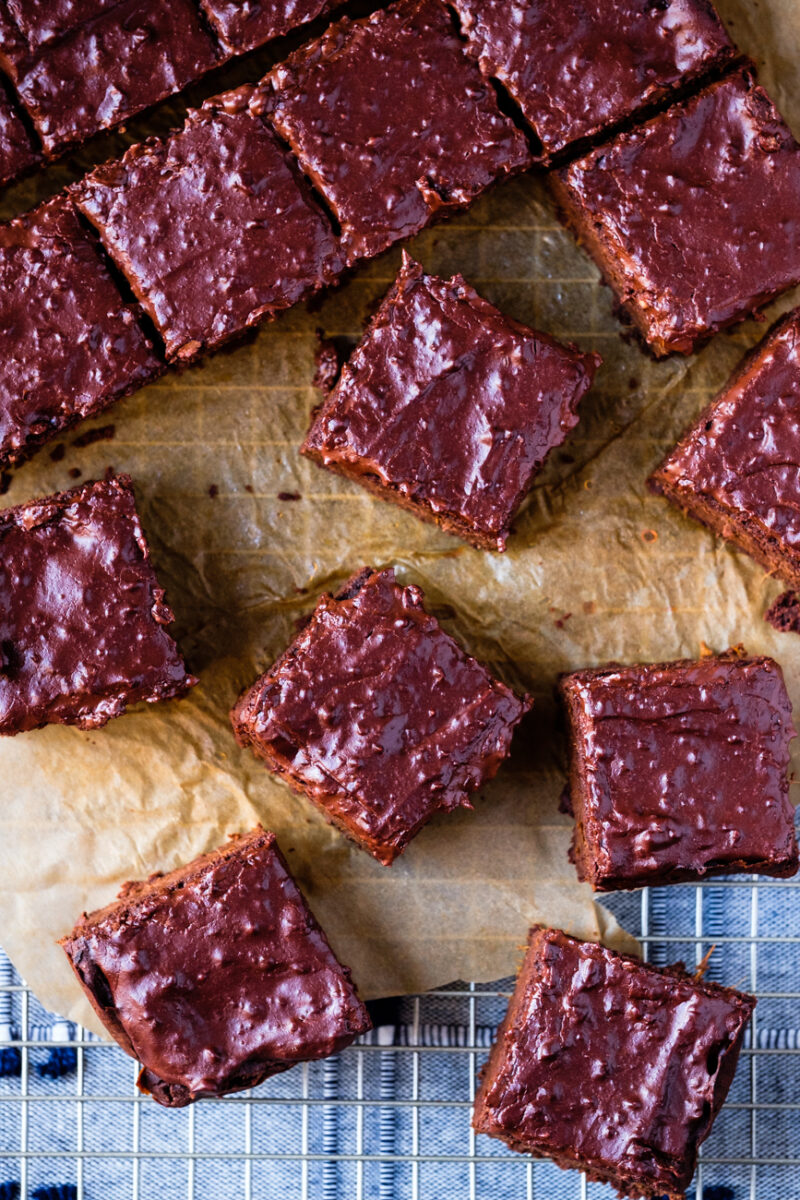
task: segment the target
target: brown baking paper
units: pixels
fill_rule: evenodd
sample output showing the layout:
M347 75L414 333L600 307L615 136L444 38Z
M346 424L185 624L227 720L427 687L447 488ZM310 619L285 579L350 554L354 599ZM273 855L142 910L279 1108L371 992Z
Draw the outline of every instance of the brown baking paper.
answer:
M93 425L115 425L115 438L77 449L69 436L62 462L44 452L15 475L7 499L11 504L66 487L112 467L132 473L158 571L177 616L177 635L201 683L186 700L139 709L96 732L53 727L0 742L0 941L45 1005L99 1029L56 943L82 911L108 902L125 879L172 868L260 821L274 831L325 930L367 996L422 990L458 978L490 981L515 971L528 925L543 920L584 936L627 941L566 860L571 823L556 810L564 779L565 749L552 692L559 672L613 659L625 662L698 655L702 642L719 651L736 642L780 660L796 703L800 703L800 638L773 633L761 615L779 588L752 562L647 493L644 478L765 327L749 321L693 358L654 363L637 344L625 340L594 267L556 222L542 180L528 175L496 190L463 216L420 235L409 248L434 273L462 272L481 293L519 320L602 353L605 360L573 437L546 465L504 555L477 552L309 463L297 454L313 403L315 329L352 340L397 273L399 250L366 266L313 313L295 310L245 344L131 397ZM474 810L434 819L390 870L355 848L235 744L226 714L240 690L273 661L321 591L335 587L364 563L396 566L401 580L420 583L433 610L464 644L513 685L533 692L536 706L517 736L511 760L475 798ZM800 17L794 0L725 0L723 10L740 45L759 59L765 83L800 134ZM5 215L25 207L78 172L72 163L10 192ZM787 296L769 315L799 300Z

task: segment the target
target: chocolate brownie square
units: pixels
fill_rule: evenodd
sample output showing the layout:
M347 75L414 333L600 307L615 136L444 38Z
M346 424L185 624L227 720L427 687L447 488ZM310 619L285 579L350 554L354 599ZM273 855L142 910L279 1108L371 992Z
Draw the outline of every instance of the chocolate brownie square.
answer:
M123 0L108 10L105 5L86 5L86 10L98 9L89 21L77 22L60 37L39 46L28 40L7 14L0 13L0 63L11 79L49 157L55 157L72 144L83 142L98 132L117 125L186 86L222 61L221 53L190 0ZM62 25L73 19L65 16Z
M197 680L188 673L167 627L174 620L153 570L129 477L120 475L0 512L0 734L10 735L51 724L76 725L84 729L97 728L125 712L128 705L141 701L155 702L183 695Z
M699 1145L707 1138L732 1082L748 1021L757 1002L753 996L686 974L681 964L659 969L592 943L578 941L555 929L534 928L512 999L482 1075L474 1106L473 1128L505 1142L515 1151L552 1159L559 1167L585 1170L589 1180L612 1184L621 1196L682 1199L693 1174Z
M615 292L622 308L657 357L674 352L688 353L715 332L749 316L800 279L800 147L749 67L707 86L699 94L613 140L550 177L554 192L567 220Z
M339 223L349 262L376 254L425 227L436 214L464 208L497 179L529 166L531 159L525 138L499 110L494 91L465 52L447 8L438 0L403 0L360 21L342 20L273 69L261 85L261 105L326 200Z
M114 401L143 386L164 369L141 325L136 307L126 303L106 267L94 237L82 227L70 199L62 194L0 227L0 468L24 460L40 445L84 418L98 414Z
M236 740L259 756L268 768L317 805L330 822L387 866L435 813L469 805L468 794L494 775L509 751L513 730L531 704L529 696L521 699L467 654L423 607L420 588L398 586L392 569L379 572L365 567L337 596L323 595L307 625L269 671L243 692L231 714Z
M230 54L239 54L259 46L304 24L329 11L340 4L342 0L199 0L200 6L223 48Z
M719 69L733 58L735 49L709 0L671 0L667 4L648 0L453 0L470 53L477 59L485 76L500 80L540 140L545 160L575 143L590 139L665 98L699 77Z
M736 370L727 384L648 480L649 487L750 554L770 572L800 589L800 308L781 318Z
M481 548L504 550L513 517L550 450L561 443L578 420L577 407L601 361L598 355L580 353L501 314L458 276L448 281L425 273L420 265L405 254L400 274L335 386L316 413L302 450L310 458Z
M138 1086L166 1107L181 1107L201 1097L217 1097L254 1086L300 1062L317 1060L341 1050L372 1026L347 969L339 963L291 875L273 834L258 828L246 836L235 836L224 846L169 873L124 885L117 902L81 918L61 944L95 1011L121 1048L143 1064Z
M241 333L264 318L271 317L336 279L342 265L336 238L305 180L266 124L249 108L253 88L245 86L207 101L200 109L191 111L182 130L165 140L153 139L131 148L120 160L102 165L74 187L77 206L97 229L104 246L130 284L164 341L168 357L187 361Z
M788 795L789 742L794 736L792 709L779 664L765 657L750 658L731 653L701 660L587 670L563 676L559 687L566 707L570 742L569 796L576 823L572 851L579 875L599 891L674 883L723 874L755 873L778 876L794 875L798 868L798 849L794 829L794 811Z

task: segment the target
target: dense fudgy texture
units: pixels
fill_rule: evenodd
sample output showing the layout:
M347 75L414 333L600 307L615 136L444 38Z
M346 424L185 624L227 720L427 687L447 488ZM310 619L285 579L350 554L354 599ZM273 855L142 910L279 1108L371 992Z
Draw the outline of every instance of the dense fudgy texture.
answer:
M656 355L689 352L716 331L739 321L800 280L800 147L750 69L743 69L707 87L696 96L616 139L550 177L554 192L566 218L615 291L621 305Z
M342 265L335 235L307 185L270 130L248 107L253 88L246 86L208 101L189 115L183 129L166 140L153 139L131 149L120 160L101 166L74 188L78 208L95 224L103 244L136 293L164 340L168 356L187 361L237 335L259 321L289 307L311 292L334 281Z
M54 156L72 144L84 141L99 131L114 126L186 86L219 63L222 57L211 35L205 30L191 0L124 0L110 9L101 4L80 6L86 10L97 9L97 15L81 24L76 20L62 38L34 47L21 35L9 37L9 15L0 21L0 63L10 76L48 155Z
M759 563L794 587L800 587L800 308L782 318L739 366L721 393L716 397L648 481L652 490L661 493L691 516L699 520L752 555Z
M550 449L560 444L577 421L577 406L590 384L601 359L561 344L510 319L480 297L459 275L448 281L424 273L422 267L404 254L401 272L332 392L318 411L302 449L309 457L481 548L503 550L515 514Z
M477 58L485 76L500 79L541 141L545 158L575 142L593 137L701 75L719 68L733 57L735 50L709 0L672 0L667 4L640 0L453 0L471 53Z
M262 83L261 104L339 220L349 262L377 254L396 241L419 232L438 212L466 207L497 178L525 168L531 161L525 138L499 110L494 92L465 52L446 8L437 0L405 0L360 22L344 19L274 68Z
M182 695L197 681L188 673L167 628L173 619L153 569L129 478L121 475L0 512L0 734L14 734L49 724L77 725L85 729L99 727L137 701L154 702Z
M0 80L0 186L18 177L37 163L38 155L24 126L6 90Z
M33 50L46 43L53 41L78 28L85 23L120 6L122 0L4 0L0 0L8 21L16 31L20 40L28 49Z
M125 303L100 256L95 239L83 229L69 199L60 195L24 216L0 226L0 467L22 461L37 447L86 417L95 415L117 399L141 387L164 369L142 328L135 308Z
M755 997L686 975L681 964L660 970L592 943L580 942L554 929L534 929L513 997L483 1073L474 1108L473 1128L505 1141L513 1150L553 1159L559 1166L585 1169L590 1180L609 1182L624 1196L682 1198L693 1174L699 1145L707 1137L730 1086Z
M748 658L733 653L701 660L581 671L562 677L560 688L567 710L570 740L570 800L576 823L572 849L579 875L601 891L670 883L720 874L745 873L786 876L798 871L798 850L794 829L794 811L788 796L789 743L794 734L791 705L779 665L769 658Z
M168 874L125 885L118 901L81 919L61 944L100 1019L126 1052L144 1064L138 1085L162 1105L179 1108L200 1097L214 1097L251 1087L299 1062L319 1059L341 1050L370 1027L369 1017L352 984L349 971L338 962L297 887L271 833L258 829Z
M800 633L800 596L797 592L790 590L779 595L764 614L764 619L779 632L791 632Z
M340 4L343 0L199 0L200 5L223 47L230 53L243 53L310 21Z
M494 775L508 753L513 731L531 701L518 698L448 636L423 607L419 588L398 586L392 570L377 572L365 567L335 598L324 594L306 627L272 668L243 693L231 715L235 736L292 786L319 806L329 820L380 861L388 866L435 812L469 805L468 794Z

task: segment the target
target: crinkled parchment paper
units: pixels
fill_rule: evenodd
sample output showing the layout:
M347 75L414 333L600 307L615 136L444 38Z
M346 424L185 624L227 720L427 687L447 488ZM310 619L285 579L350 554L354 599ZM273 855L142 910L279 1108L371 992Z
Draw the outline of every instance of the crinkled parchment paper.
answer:
M6 500L11 504L73 484L69 469L94 478L109 466L132 473L158 571L177 616L177 635L201 683L187 699L137 710L96 733L53 727L0 742L0 940L45 1005L98 1029L55 941L82 911L107 902L124 880L183 862L260 821L274 830L321 922L367 996L422 989L459 977L486 980L514 972L529 923L546 920L586 936L622 937L567 863L570 822L556 811L566 757L552 693L558 672L610 660L649 660L698 655L702 641L718 651L738 642L782 661L796 704L800 705L800 638L773 633L761 615L779 588L755 564L645 492L646 474L766 327L750 321L689 360L651 361L637 344L625 340L595 269L555 221L542 181L530 175L494 191L467 214L418 237L409 249L434 273L462 272L482 293L519 320L602 353L605 360L576 431L539 479L505 555L477 552L303 460L297 453L315 397L311 389L315 330L352 339L396 274L399 250L365 267L315 312L293 311L249 342L135 395L94 423L117 428L113 440L75 448L55 463L46 451L16 474ZM447 627L513 685L534 692L537 706L517 737L511 761L466 811L432 821L390 871L354 848L235 744L226 713L240 690L277 656L316 597L363 564L395 564L402 579L419 583ZM741 46L759 59L765 81L800 134L800 14L794 0L723 0L722 10ZM85 163L81 157L11 191L4 202L7 216L60 186ZM769 315L799 300L788 296Z

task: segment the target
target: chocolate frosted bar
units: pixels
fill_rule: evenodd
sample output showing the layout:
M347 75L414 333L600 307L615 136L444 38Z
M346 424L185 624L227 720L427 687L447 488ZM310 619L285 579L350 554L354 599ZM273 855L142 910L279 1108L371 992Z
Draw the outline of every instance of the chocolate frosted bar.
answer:
M339 963L295 883L271 833L259 828L174 871L125 885L117 901L82 918L61 943L100 1020L125 1051L143 1064L138 1086L162 1105L179 1108L201 1097L216 1097L254 1086L300 1062L316 1060L338 1052L372 1026L347 970Z
M241 53L259 46L308 22L338 6L343 0L199 0L200 6L223 48L230 54Z
M312 459L480 548L504 550L513 517L550 450L561 443L577 421L577 407L601 361L597 355L580 353L507 317L479 296L459 275L448 281L424 273L423 268L404 253L402 270L339 380L317 413L301 451Z
M0 512L0 734L14 734L49 724L77 725L85 729L100 727L138 701L154 702L183 695L197 680L188 673L167 627L174 620L152 568L129 477L120 475Z
M242 694L231 715L235 736L296 790L314 802L334 825L387 866L435 813L469 805L468 794L494 775L509 751L513 731L532 701L518 697L461 648L424 609L419 588L398 586L391 569L378 572L366 567L335 598L324 594L306 627L271 669Z
M560 688L567 712L570 743L570 800L575 818L573 853L579 875L599 891L665 884L722 874L751 873L780 876L794 875L799 867L793 808L788 795L789 742L794 735L791 705L779 665L769 658L748 658L731 653L702 660L579 671L562 677Z
M168 357L189 360L239 334L257 322L291 306L310 293L334 281L342 267L337 241L326 217L316 203L307 184L270 129L249 107L253 89L246 86L207 101L200 109L191 111L182 130L165 140L153 139L131 148L121 159L101 166L74 187L77 206L96 227L106 249L128 281L163 338Z
M768 570L796 588L800 588L800 308L782 317L735 371L731 379L648 480L650 488L746 551Z
M376 255L396 241L419 232L437 213L465 208L492 183L531 164L526 139L499 110L494 91L465 53L448 11L439 0L404 0L361 21L342 20L273 69L261 86L262 106L338 219L349 262Z
M699 94L613 140L549 178L568 223L599 266L626 313L655 354L688 353L715 332L747 317L800 280L800 147L750 69L742 69L703 89Z
M0 226L0 468L24 460L39 446L84 418L94 416L116 400L141 387L164 370L143 330L135 307L126 303L109 273L92 234L83 229L71 201L62 194L29 213Z
M669 0L666 4L646 0L453 0L471 54L477 59L485 76L500 79L539 139L545 160L574 143L597 136L609 127L666 98L700 76L718 70L734 56L735 49L709 0Z
M475 1101L473 1128L502 1140L519 1152L553 1159L558 1166L581 1168L590 1180L612 1184L622 1196L681 1200L694 1172L698 1147L708 1136L733 1079L746 1027L756 1003L752 996L686 974L681 963L661 970L592 943L580 942L557 930L535 928L509 1007L485 1067Z

